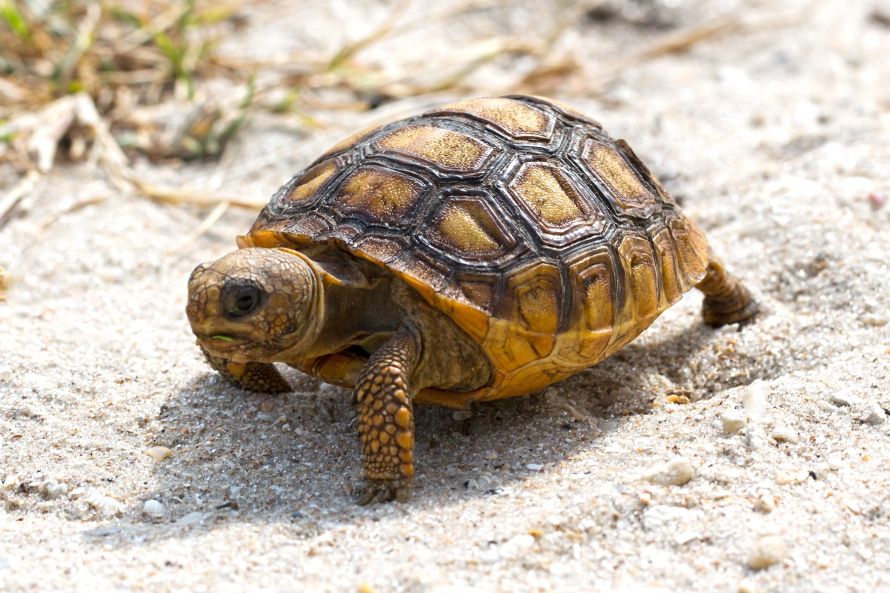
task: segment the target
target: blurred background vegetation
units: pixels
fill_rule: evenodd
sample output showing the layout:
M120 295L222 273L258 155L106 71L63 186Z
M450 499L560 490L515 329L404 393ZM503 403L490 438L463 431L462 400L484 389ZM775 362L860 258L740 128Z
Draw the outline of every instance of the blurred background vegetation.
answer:
M262 51L280 41L270 37L242 36L252 19L274 17L279 7L267 0L232 2L189 0L0 0L0 229L40 177L59 161L95 163L118 189L168 203L187 203L216 208L205 223L210 224L229 206L259 209L266 197L247 198L159 186L152 175L137 175L134 158L163 166L190 161L223 161L226 147L252 116L278 116L310 134L326 126L331 114L363 113L397 101L440 94L477 95L517 92L559 96L596 96L610 81L643 62L688 49L713 38L783 21L751 23L744 3L673 2L658 0L556 0L547 3L518 0L457 0L429 5L409 0L379 0L357 3L304 3L306 16L326 12L328 28L309 32L291 4L285 17L292 20L293 34L312 38L310 43L292 45L282 52ZM428 56L410 52L410 40L431 33L447 42ZM613 27L631 33L636 41L630 48L605 40ZM596 43L584 43L589 34L597 34Z

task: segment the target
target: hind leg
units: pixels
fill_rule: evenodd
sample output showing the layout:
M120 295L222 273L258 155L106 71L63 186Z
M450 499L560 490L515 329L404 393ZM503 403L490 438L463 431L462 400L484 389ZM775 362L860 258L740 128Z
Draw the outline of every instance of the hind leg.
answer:
M717 258L712 256L707 268L705 278L695 287L703 292L705 296L702 307L702 313L705 323L714 327L735 323L744 322L754 317L760 309L748 289L735 277L726 271L721 261Z

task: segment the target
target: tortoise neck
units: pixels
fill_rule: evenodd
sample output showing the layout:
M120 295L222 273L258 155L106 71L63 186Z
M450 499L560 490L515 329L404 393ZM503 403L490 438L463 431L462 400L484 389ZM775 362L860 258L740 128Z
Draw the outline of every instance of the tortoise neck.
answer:
M312 350L322 331L326 315L325 308L326 291L321 272L311 259L299 252L291 249L282 248L277 250L294 257L300 262L290 279L296 289L293 293L301 296L292 304L296 310L293 313L298 328L296 332L296 341L290 346L278 354L274 359L282 361L290 360L296 357L302 357L304 353Z

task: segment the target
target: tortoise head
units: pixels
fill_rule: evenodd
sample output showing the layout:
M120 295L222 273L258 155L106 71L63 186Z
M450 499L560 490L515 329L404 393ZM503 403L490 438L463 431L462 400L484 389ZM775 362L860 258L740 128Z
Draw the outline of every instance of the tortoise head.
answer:
M309 348L320 332L321 285L311 266L295 252L286 249L244 248L233 252L215 261L197 266L190 276L186 311L191 327L200 345L212 354L237 362L271 362L286 350L292 355Z

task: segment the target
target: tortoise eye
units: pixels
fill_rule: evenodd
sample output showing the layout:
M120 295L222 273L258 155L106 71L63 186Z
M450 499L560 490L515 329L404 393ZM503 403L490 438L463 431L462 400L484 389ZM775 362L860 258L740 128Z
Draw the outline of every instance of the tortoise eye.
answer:
M222 302L225 313L230 317L242 317L255 311L261 303L263 294L259 287L251 282L228 285L224 287L222 297Z

